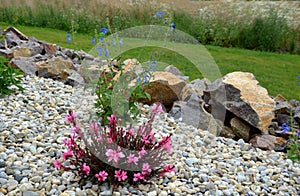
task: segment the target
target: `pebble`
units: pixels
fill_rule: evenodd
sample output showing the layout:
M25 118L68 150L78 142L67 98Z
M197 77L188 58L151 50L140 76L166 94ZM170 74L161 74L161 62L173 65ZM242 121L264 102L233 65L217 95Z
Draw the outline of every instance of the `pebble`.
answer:
M0 99L0 195L19 195L22 191L24 196L47 195L73 196L102 195L146 195L150 196L193 195L247 195L247 191L256 195L300 195L300 165L286 158L285 154L274 152L266 152L259 149L252 150L250 145L241 139L237 141L225 138L219 138L209 133L184 124L179 120L174 120L167 114L161 114L155 118L153 128L159 136L166 134L172 134L172 147L173 153L169 163L175 164L176 173L170 173L156 179L151 179L151 183L134 186L125 185L116 189L114 193L109 185L93 185L90 181L81 187L78 182L77 175L70 171L61 172L53 168L52 161L66 149L62 144L69 131L69 127L64 121L67 110L73 110L77 112L81 124L87 123L89 111L92 111L95 97L91 96L88 91L83 91L82 87L73 88L60 82L42 78L27 76L22 79L22 84L25 90ZM145 122L149 113L150 106L144 105L141 109L140 122Z

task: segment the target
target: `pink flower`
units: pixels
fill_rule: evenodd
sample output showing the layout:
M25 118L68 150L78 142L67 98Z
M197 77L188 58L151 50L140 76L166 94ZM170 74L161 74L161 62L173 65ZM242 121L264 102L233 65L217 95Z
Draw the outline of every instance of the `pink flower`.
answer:
M89 130L91 131L95 131L93 132L97 134L99 130L99 128L98 124L94 122L95 123L93 123L89 126Z
M65 121L70 123L74 122L77 115L77 113L72 111L68 111L70 112L66 115Z
M159 102L157 102L153 104L152 109L153 114L156 114L160 112L163 113L164 112L162 108L162 104Z
M63 142L68 148L69 149L73 148L71 147L75 145L76 145L74 141L75 140L69 139L64 139Z
M63 152L62 155L63 159L65 160L69 157L70 157L74 156L73 151L69 149L67 152Z
M135 175L134 173L134 179L132 180L136 181L140 180L144 180L144 176L140 173L136 173Z
M102 141L103 137L102 139L102 135L100 135L97 137L97 141Z
M132 163L133 162L136 166L137 164L137 163L139 159L139 158L134 156L133 154L129 154L128 158L126 159L128 159L127 163Z
M72 126L71 129L72 132L78 134L78 131L81 130L79 126L75 125L77 126Z
M138 152L139 156L139 158L140 158L146 154L147 154L147 153L144 148L143 146L142 149L142 150Z
M142 141L143 142L146 144L149 144L151 142L148 140L148 136L143 136Z
M162 146L169 154L171 151L171 147L172 147L170 142L168 142Z
M90 172L90 167L85 164L87 163L84 163L82 167L82 171L86 173L88 175Z
M71 129L72 133L73 131L73 135L74 139L77 135L80 137L84 136L83 135L83 133L80 127L78 126L72 126Z
M170 164L172 165L168 165L162 170L164 171L161 171L160 175L164 175L166 173L170 173L174 172L175 174L174 165Z
M77 152L77 157L79 158L85 154L84 151L85 150L79 149Z
M149 134L151 140L154 140L155 138L155 133L153 133L152 130Z
M127 174L126 176L127 172L122 170L117 170L119 171L115 171L115 177L118 178L118 181L122 181L127 179Z
M132 136L134 135L134 130L131 128L130 128L126 130L126 133Z
M110 116L106 118L110 121L110 125L112 125L116 124L116 119L114 114L113 114Z
M144 163L142 169L142 174L144 175L149 174L152 170L151 171L150 167L148 163Z
M118 146L118 150L114 150L110 149L106 150L106 156L108 156L108 162L112 161L112 160L117 163L120 158L124 158L126 156L121 152L121 148L119 147Z
M104 181L105 181L108 175L108 173L104 171L100 171L99 173L94 176L98 179L99 182Z
M53 161L53 164L55 168L60 169L62 168L62 164L61 164L60 160L57 159Z
M162 139L163 140L159 143L162 144L162 148L165 149L169 154L171 151L171 138L166 136L163 136Z
M107 138L107 142L109 143L113 143L113 142L112 138Z

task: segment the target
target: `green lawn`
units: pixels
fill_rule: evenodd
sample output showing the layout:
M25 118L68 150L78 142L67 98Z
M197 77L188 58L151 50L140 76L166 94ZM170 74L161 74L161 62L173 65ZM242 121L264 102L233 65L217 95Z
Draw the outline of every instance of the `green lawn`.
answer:
M300 73L300 55L281 54L255 51L233 48L225 48L213 46L206 46L206 48L215 61L222 75L235 71L243 71L253 73L262 86L268 89L270 95L275 96L280 93L288 99L295 99L300 100L300 87L296 78ZM139 47L122 53L122 59L132 58L136 58L141 62L143 62L151 59L165 63L160 64L159 69L163 69L167 64L172 64L178 67L185 75L189 75L191 79L201 78L202 76L192 63L184 57L176 52L167 49L154 46L148 47ZM33 36L38 39L57 44L61 46L78 50L82 49L88 53L93 47L91 43L91 37L87 35L77 34L72 34L72 40L70 44L66 44L66 32L58 30L23 26L16 26L20 31L29 36ZM1 28L6 27L5 24L0 24ZM194 50L190 50L195 57L199 54L193 54ZM200 55L199 59L203 58Z

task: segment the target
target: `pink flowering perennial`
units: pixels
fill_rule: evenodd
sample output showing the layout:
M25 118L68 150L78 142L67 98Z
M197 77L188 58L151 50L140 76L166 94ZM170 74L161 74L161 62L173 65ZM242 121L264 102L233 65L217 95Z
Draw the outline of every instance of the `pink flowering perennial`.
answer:
M115 172L115 176L118 180L119 181L123 181L127 179L127 172L123 170L118 170L116 171Z

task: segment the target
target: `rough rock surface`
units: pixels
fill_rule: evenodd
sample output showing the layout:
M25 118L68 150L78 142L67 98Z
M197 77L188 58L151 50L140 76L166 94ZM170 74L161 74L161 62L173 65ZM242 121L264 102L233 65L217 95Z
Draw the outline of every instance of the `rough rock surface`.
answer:
M235 135L237 135L240 139L241 137L244 141L248 142L249 141L251 128L248 124L244 123L243 121L236 117L235 117L231 119L230 122L231 127Z
M167 108L171 108L174 102L178 100L179 100L180 95L183 88L186 84L186 82L173 74L168 72L155 72L154 74L154 78L149 81L150 82L150 86L144 89L151 95L151 100L145 99L144 99L140 101L149 105L156 102L159 101Z
M216 80L208 89L205 93L205 100L209 100L209 104L211 104L213 109L216 108L218 109L212 110L213 115L216 115L222 107L220 108L221 105L227 110L231 112L236 116L242 119L251 125L266 133L268 132L268 128L271 122L274 117L275 103L273 99L269 96L266 89L258 85L258 81L254 77L253 73L238 72L234 72L226 75L221 79Z
M184 123L188 125L191 125L197 128L208 131L215 136L219 136L222 129L222 122L216 119L202 107L199 103L200 102L196 100L192 101L190 100L187 102L183 101L179 101L175 102L173 107L171 111L169 112L171 116L177 119L181 118Z
M70 77L70 72L67 71L72 68L72 62L68 60L64 60L63 58L59 57L53 57L44 62L38 62L37 65L37 75L41 77L52 78L56 78L64 80L66 80L69 75Z
M284 138L278 137L271 135L256 135L256 136L252 138L249 142L253 147L258 148L265 150L274 150L276 146L279 146L285 143L287 141Z

